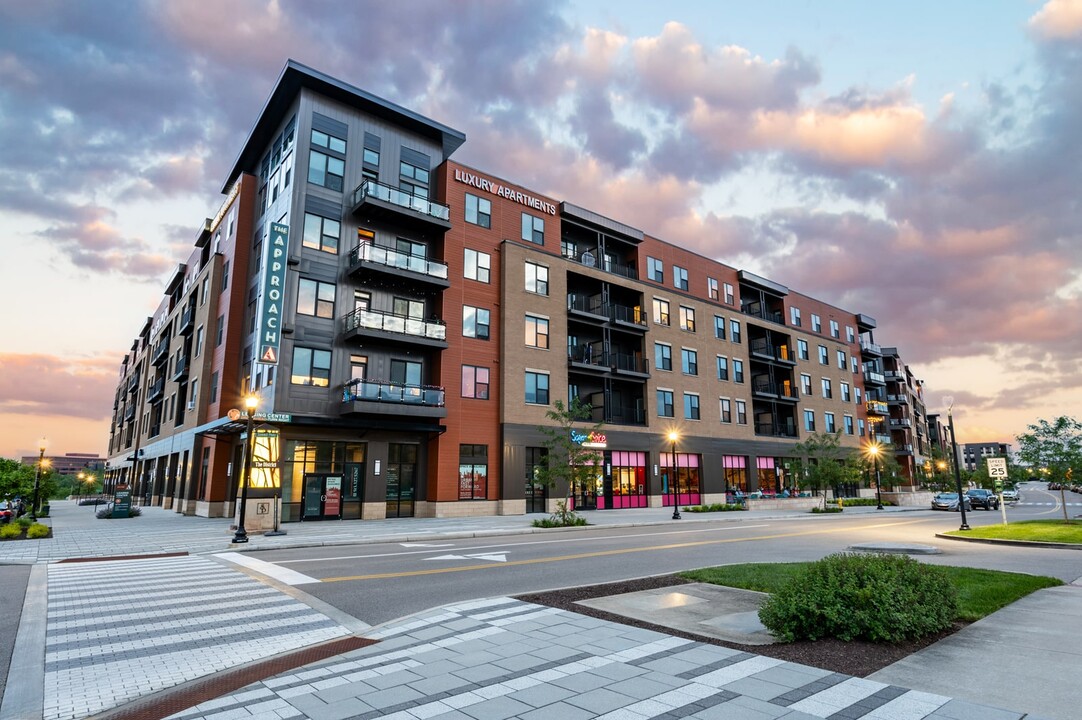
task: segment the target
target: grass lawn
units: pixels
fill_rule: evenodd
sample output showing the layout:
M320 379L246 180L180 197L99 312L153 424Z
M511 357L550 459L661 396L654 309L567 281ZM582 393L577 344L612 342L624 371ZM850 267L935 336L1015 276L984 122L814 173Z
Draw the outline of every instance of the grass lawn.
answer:
M1050 577L948 566L942 566L958 591L959 609L957 620L975 621L1039 589L1061 585L1062 581ZM680 573L681 577L694 581L771 593L802 572L810 563L752 563L708 568Z
M943 534L955 536L994 539L1069 543L1082 544L1082 521L1074 520L1067 523L1061 520L1037 520L1013 522L1006 525L996 524L972 528L968 531L951 531Z

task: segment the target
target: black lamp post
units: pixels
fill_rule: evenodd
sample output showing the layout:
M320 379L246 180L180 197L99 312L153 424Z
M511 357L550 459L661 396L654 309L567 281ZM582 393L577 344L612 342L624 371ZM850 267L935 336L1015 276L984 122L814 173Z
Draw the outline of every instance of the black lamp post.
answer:
M952 456L958 498L960 517L961 521L959 530L969 530L971 529L967 522L963 491L959 465L957 460L958 456L958 452L952 413L953 403L953 397L948 396L944 399L948 404L948 412L949 428L951 436Z
M36 521L39 501L40 489L40 485L44 464L44 454L46 447L46 440L43 436L39 442L39 459L35 481L31 509L31 518Z
M678 503L677 478L677 474L676 443L679 436L677 432L671 431L668 436L671 443L671 455L672 467L670 473L670 487L673 497L673 512L672 519L677 520L681 519Z
M236 544L247 543L248 539L245 527L245 514L248 484L250 484L250 479L252 456L254 450L253 423L255 411L258 405L258 397L250 396L245 399L247 418L247 433L245 449L243 474L240 492L240 508L237 528L231 543Z
M881 477L878 459L882 451L882 445L878 442L874 442L868 446L866 451L873 459L873 463L875 474L877 506L877 510L884 509L881 496Z

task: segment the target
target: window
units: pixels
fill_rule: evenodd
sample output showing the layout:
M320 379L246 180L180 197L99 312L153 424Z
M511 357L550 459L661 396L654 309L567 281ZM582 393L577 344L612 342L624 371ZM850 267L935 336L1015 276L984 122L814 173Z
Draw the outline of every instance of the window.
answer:
M465 254L465 278L485 283L490 283L490 271L491 259L489 254L466 248L464 252Z
M319 131L313 129L311 133L311 144L337 153L346 154L346 141Z
M855 404L860 405L861 403L861 389L858 385L854 390L854 400Z
M845 434L850 436L854 435L854 426L853 417L848 415L843 416L844 430Z
M747 415L746 402L742 400L736 400L737 423L743 425L747 425Z
M693 308L682 306L680 306L680 329L685 331L695 333L695 312Z
M223 292L228 288L230 275L229 274L230 264L228 260L223 263L221 286L221 292Z
M488 449L487 445L461 444L460 449L459 472L459 500L484 500L487 496L488 465L487 461Z
M833 338L840 338L840 327L838 322L834 320L830 320L829 323L830 329L830 333Z
M686 291L688 288L688 276L687 269L674 265L673 267L674 285L677 289Z
M715 337L718 339L725 340L725 320L722 316L714 315L714 329Z
M363 164L367 166L372 166L377 169L380 163L380 152L374 148L365 147L363 150Z
M546 266L527 261L525 264L525 287L526 291L547 296L548 294L548 284L549 268Z
M201 324L197 329L196 332L193 357L200 357L204 343L204 328Z
M731 305L735 304L734 287L731 283L724 283L723 285L725 296L725 303Z
M367 356L359 355L350 355L351 366L350 371L350 380L365 381L367 374Z
M654 323L657 325L670 326L670 314L669 301L655 298L653 300L653 309Z
M740 322L735 319L730 319L730 338L731 342L739 344L741 341L741 329Z
M463 306L463 336L485 340L489 339L490 321L490 311L487 309L478 308L470 306Z
M673 391L668 390L657 389L657 411L659 417L674 417Z
M720 398L720 417L722 423L731 423L732 421L731 400L724 398Z
M744 383L744 365L743 360L733 358L733 372L734 382L739 383Z
M726 357L718 355L716 361L717 379L725 381L729 380L729 375L728 360Z
M525 346L543 349L549 349L549 320L542 317L527 315L525 319Z
M811 314L812 326L812 331L819 333L822 331L821 320L820 316L816 314Z
M304 224L302 246L334 254L338 252L341 227L338 221L309 213L304 215Z
M820 345L818 347L818 357L820 365L828 365L828 350L826 346Z
M489 399L489 392L490 370L486 367L481 367L466 365L462 365L462 397L485 400Z
M542 218L533 216L527 213L522 213L521 224L521 236L523 240L537 244L544 245L544 219Z
M855 332L853 327L846 325L846 332L847 342L851 343L855 342Z
M687 375L697 375L697 351L693 349L682 348L681 352L682 372Z
M664 263L658 259L652 257L648 257L648 272L647 277L651 280L660 283L664 282Z
M301 278L299 282L298 290L297 313L301 315L314 316L324 318L333 318L336 288L333 283L327 283L314 280Z
M210 278L209 273L203 280L201 285L200 298L200 305L205 304L209 293Z
M803 411L804 417L804 430L808 432L815 432L815 415L813 410L806 409Z
M309 160L308 182L317 185L336 191L341 192L344 184L344 160L311 150Z
M850 356L851 371L855 374L859 372L858 363L856 356Z
M466 222L486 228L491 228L491 201L466 193L465 198L465 218Z
M428 187L429 179L429 170L421 166L405 161L400 161L400 169L399 188L403 191L418 197L427 198L429 193Z
M525 402L531 404L549 405L549 376L547 373L532 371L526 371L525 376Z
M708 282L708 295L710 299L715 301L719 299L719 286L717 280L713 278L707 278Z
M800 374L802 393L806 396L812 396L812 385L811 376L807 374Z
M331 351L299 347L294 347L291 380L291 384L324 387L329 387L331 357Z
M839 350L835 352L837 357L838 368L844 370L846 369L847 365L846 355L844 351Z
M659 343L655 343L655 367L659 370L672 371L672 366L671 347L667 344Z
M858 435L861 437L865 436L865 420L861 418L858 418Z
M824 426L825 432L829 433L833 433L836 431L835 418L834 413L830 412L826 412L824 415Z
M224 339L225 317L226 316L222 315L217 318L216 341L216 347L220 347Z
M847 402L851 402L851 396L850 387L849 383L844 382L840 383L841 397L842 401Z
M393 314L400 317L415 319L424 319L424 302L408 298L396 297L393 300Z
M697 394L689 393L684 393L684 418L690 420L700 420L699 397Z
M822 397L826 399L832 398L832 391L831 380L828 378L822 378L821 381Z
M806 340L798 339L797 343L798 351L798 357L802 360L809 360L809 346Z
M217 371L212 374L211 379L208 402L212 403L217 401L218 388L219 382L219 374Z
M415 361L392 360L390 368L390 381L395 384L415 387L422 385L422 363Z
M801 311L798 307L792 306L790 308L790 319L791 325L797 327L801 327Z

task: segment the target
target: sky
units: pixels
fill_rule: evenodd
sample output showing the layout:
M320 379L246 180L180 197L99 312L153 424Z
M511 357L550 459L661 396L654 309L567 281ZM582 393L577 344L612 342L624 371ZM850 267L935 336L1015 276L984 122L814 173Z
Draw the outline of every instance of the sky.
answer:
M224 180L286 60L291 58L463 131L468 138L455 160L643 229L649 234L877 320L876 341L897 348L925 387L929 411L945 410L950 396L960 442L1009 441L1039 419L1082 411L1082 0L862 3L831 0L665 2L408 0L396 3L281 0L0 1L0 308L0 456L32 455L44 435L49 453L106 452L111 408L121 360L159 301L171 272L187 258L203 220L218 210Z

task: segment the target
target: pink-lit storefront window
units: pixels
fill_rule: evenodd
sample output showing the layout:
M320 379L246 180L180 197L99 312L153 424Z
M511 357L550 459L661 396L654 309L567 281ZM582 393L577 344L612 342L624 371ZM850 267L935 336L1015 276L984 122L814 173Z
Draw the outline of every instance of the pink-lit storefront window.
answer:
M663 506L673 506L673 487L675 487L678 505L701 505L700 478L700 456L696 454L676 453L676 459L675 480L671 488L669 484L669 478L673 477L672 453L661 453L661 462L663 498Z
M597 509L648 508L648 500L646 484L646 453L614 451L611 455L611 494L601 493L597 499Z
M732 493L747 493L747 458L744 456L729 456L727 455L722 457L727 492Z

